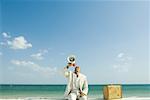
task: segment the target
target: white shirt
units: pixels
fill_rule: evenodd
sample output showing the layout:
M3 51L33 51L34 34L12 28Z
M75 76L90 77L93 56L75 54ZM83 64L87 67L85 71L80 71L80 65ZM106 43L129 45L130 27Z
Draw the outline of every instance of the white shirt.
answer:
M82 92L87 95L88 91L88 83L85 75L84 75L80 73L78 74L78 78L76 74L70 71L66 68L64 68L64 75L68 80L68 82L64 96L66 97L64 98L66 98L71 90L74 90L75 93L76 91L77 95L80 88L81 91ZM73 79L73 83L72 81Z
M79 85L79 75L77 78L77 76L74 72L73 75L73 85L72 89L75 90L79 90L80 86Z

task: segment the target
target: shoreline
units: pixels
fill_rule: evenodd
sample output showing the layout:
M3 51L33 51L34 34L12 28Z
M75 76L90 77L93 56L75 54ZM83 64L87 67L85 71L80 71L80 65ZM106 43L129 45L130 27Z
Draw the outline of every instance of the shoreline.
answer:
M67 84L0 84L0 86L7 85L22 85L29 86L29 85L33 86L31 85L36 86L40 86L38 85L43 86L45 85L46 86L52 85L50 86L61 85L62 86ZM121 85L125 86L128 85L126 86L130 85L132 86L133 85L135 86L138 85L136 86L141 85L150 85L150 83L148 84L138 84L140 83L134 84L122 84L114 83L111 83L107 84L89 84L89 86L97 85L95 86L99 85L98 86L111 85L111 84L116 85Z
M65 100L62 98L56 97L58 98L52 97L26 97L24 98L13 98L15 99L9 98L0 98L0 100L7 100L5 99L10 100ZM112 100L150 100L150 97L126 97L128 98L114 99ZM88 100L105 100L102 98L88 98Z

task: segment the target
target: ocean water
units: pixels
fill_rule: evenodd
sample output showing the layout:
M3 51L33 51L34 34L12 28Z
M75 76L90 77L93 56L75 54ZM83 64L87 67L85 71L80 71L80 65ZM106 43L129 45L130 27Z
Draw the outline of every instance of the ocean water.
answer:
M10 98L8 99L15 98L13 99L19 98L36 97L54 98L63 98L63 96L65 89L66 85L6 85L2 84L4 85L0 85L0 99L5 99ZM150 97L150 84L145 84L141 85L122 85L123 95L123 97ZM103 86L105 85L89 85L89 92L88 97L91 98L103 98Z

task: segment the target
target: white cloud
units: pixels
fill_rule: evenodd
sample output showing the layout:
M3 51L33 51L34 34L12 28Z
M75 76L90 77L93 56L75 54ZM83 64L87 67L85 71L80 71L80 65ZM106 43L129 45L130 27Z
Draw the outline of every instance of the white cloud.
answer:
M49 50L39 50L39 52L35 54L32 54L31 57L37 60L43 60L44 59L44 55L49 52L47 51Z
M116 58L116 60L120 61L121 63L121 61L124 62L132 60L132 57L131 57L126 54L122 52L123 53L119 53Z
M0 56L3 55L2 51L1 53L0 51Z
M45 50L38 50L42 53L48 53L48 50L44 49Z
M126 63L122 64L117 64L113 65L113 68L118 72L128 72L130 68L130 64Z
M0 45L3 46L8 45L4 42L0 42Z
M8 33L4 32L2 34L4 38L11 38L11 37Z
M122 53L119 53L117 57L120 58L121 58L126 54Z
M4 38L3 41L0 41L0 45L3 46L7 46L11 48L12 49L17 49L15 50L20 49L24 50L23 49L31 48L32 46L32 44L31 43L27 43L29 42L22 36L20 36L12 38L11 37L8 33L4 32L2 34Z
M131 61L132 61L132 57L127 55L128 54L126 54L122 52L123 53L120 53L117 55L115 64L112 66L114 70L116 70L118 72L128 72L132 64Z
M32 54L31 57L35 59L40 60L44 59L43 55L40 53L36 53L38 54Z
M19 60L11 60L11 63L17 66L28 68L30 70L34 72L38 72L40 75L48 77L56 73L57 72L57 68L55 67L51 68L53 67L42 67L39 65L31 61L27 61L21 60L23 61Z
M33 65L33 62L27 61L23 61L15 60L11 60L11 63L16 65L19 66L24 66Z
M32 44L27 42L27 40L22 36L18 36L20 37L16 37L11 41L7 41L7 44L13 49L26 49L32 47Z

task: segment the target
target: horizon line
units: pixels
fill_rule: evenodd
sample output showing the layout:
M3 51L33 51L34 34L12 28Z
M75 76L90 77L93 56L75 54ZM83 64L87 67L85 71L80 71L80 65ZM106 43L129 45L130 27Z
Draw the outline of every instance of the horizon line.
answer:
M129 83L125 84L88 84L91 85L150 85L150 83L149 83L143 84L145 83L139 84L140 83L132 84L134 83L130 84L132 83L128 84ZM66 84L18 84L14 83L16 84L0 84L1 85L68 85Z

